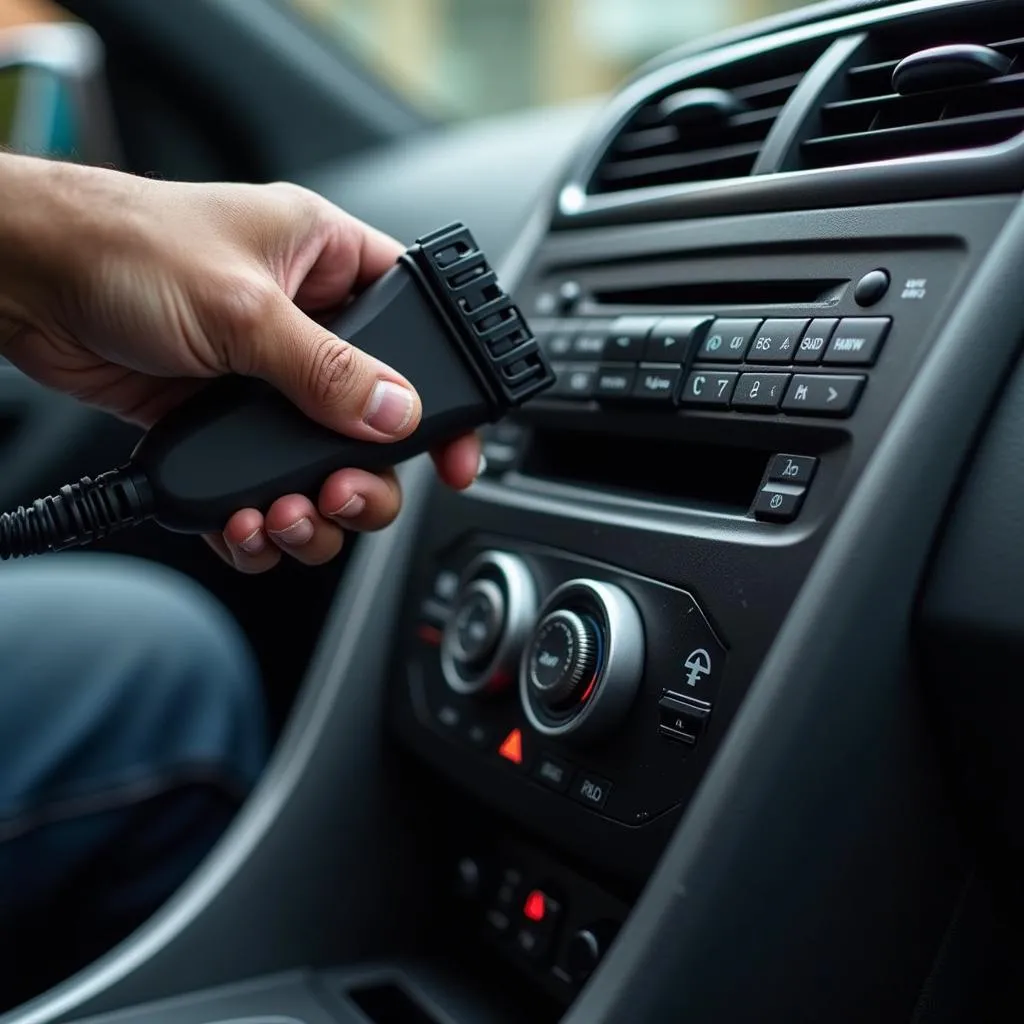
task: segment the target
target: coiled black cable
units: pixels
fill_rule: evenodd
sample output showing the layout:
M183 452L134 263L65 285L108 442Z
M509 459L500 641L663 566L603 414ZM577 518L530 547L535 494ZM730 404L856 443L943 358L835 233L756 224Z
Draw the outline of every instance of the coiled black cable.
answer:
M152 495L144 476L131 466L102 474L94 480L85 476L79 482L62 487L57 494L34 501L31 506L0 515L0 560L30 556L88 544L149 518L154 513Z

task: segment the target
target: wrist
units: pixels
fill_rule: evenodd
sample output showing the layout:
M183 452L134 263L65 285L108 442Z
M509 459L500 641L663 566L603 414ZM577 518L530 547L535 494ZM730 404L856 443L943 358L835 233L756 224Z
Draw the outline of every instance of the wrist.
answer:
M77 292L77 283L83 272L94 270L96 255L113 234L132 219L132 183L142 181L116 171L0 152L0 321L23 326L40 326L40 320L49 319L65 298Z

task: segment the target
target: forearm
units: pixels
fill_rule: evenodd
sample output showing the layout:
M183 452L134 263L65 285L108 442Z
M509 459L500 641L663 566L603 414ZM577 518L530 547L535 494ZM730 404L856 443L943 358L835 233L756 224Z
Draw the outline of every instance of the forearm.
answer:
M59 296L74 291L73 283L83 269L91 266L121 238L127 237L132 219L141 205L142 180L115 171L0 152L0 346L24 326L37 326L41 315L49 313Z

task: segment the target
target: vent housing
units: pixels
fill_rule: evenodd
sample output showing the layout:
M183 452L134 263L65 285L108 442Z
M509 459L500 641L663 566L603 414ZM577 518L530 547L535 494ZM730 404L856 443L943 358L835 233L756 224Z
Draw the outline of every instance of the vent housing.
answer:
M773 50L681 80L652 94L630 117L600 158L586 191L591 194L606 194L656 186L688 184L748 176L777 117L802 78L826 48L826 41L817 40L799 45ZM700 92L706 97L717 92L720 102L715 110L705 106L674 114L666 111L684 94Z
M848 67L834 97L820 108L813 134L800 144L799 167L825 168L960 151L1006 142L1024 131L1024 7L1008 3L1003 10L988 8L983 12L961 10L956 18L926 23L915 21L872 34L855 63ZM928 48L970 43L987 46L1011 60L1007 72L972 84L950 84L902 96L893 89L892 73L901 60Z

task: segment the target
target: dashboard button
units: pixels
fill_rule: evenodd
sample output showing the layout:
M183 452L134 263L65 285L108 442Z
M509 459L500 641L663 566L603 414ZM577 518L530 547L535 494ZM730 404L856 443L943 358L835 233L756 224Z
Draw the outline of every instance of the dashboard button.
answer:
M866 381L864 376L799 375L794 376L782 404L783 410L790 413L810 415L849 416L854 410Z
M694 349L703 339L713 319L708 316L693 316L689 317L670 317L658 320L646 342L645 350L642 358L647 362L676 364L684 366L689 364Z
M605 779L582 770L574 778L570 791L571 797L580 803L598 810L603 808L607 802L612 788L612 783Z
M640 365L633 387L633 397L669 403L673 402L682 368L650 367Z
M837 318L816 318L810 322L800 341L793 360L797 364L815 364L820 362L830 339L836 327L839 322Z
M657 317L630 317L620 318L613 322L608 331L603 349L603 358L607 361L639 362L643 357L648 335L657 323Z
M566 792L572 776L572 765L560 758L549 755L543 755L537 762L531 774L535 780L557 792Z
M584 399L592 397L597 375L597 367L577 364L554 364L553 368L556 374L556 382L550 392L551 396L579 399Z
M563 330L559 329L548 332L539 339L541 348L549 358L554 360L563 359L570 355L572 350L573 336L572 330Z
M781 401L789 378L789 374L759 373L746 373L741 375L735 389L731 403L734 408L770 411L777 409Z
M712 324L698 351L697 357L698 361L721 362L742 362L750 342L762 321L758 319L717 319Z
M780 522L789 522L795 518L803 502L806 489L799 487L791 487L780 484L767 484L761 490L755 500L753 509L756 519Z
M798 344L809 322L804 319L768 319L755 334L747 355L747 361L754 363L793 363Z
M824 364L863 365L874 365L890 327L891 320L884 318L844 318L840 322L834 334L823 359Z
M590 329L583 329L571 339L570 353L571 359L590 360L600 360L605 347L606 341L604 330L600 328L596 330Z
M710 408L728 408L738 377L737 372L721 372L700 370L690 374L683 389L680 399L682 405L687 406Z
M883 269L876 269L865 274L857 283L854 290L854 298L858 305L865 307L873 305L882 299L887 292L890 284L890 275Z
M709 713L708 708L700 706L688 700L665 694L658 703L660 721L659 726L660 734L670 739L690 745L695 744L701 733Z
M810 483L815 473L818 462L817 458L809 456L778 454L773 457L768 470L768 480L774 482L782 482L804 486Z
M636 368L626 366L617 366L613 364L600 367L595 378L594 392L596 396L604 398L624 398L630 396L636 377Z

